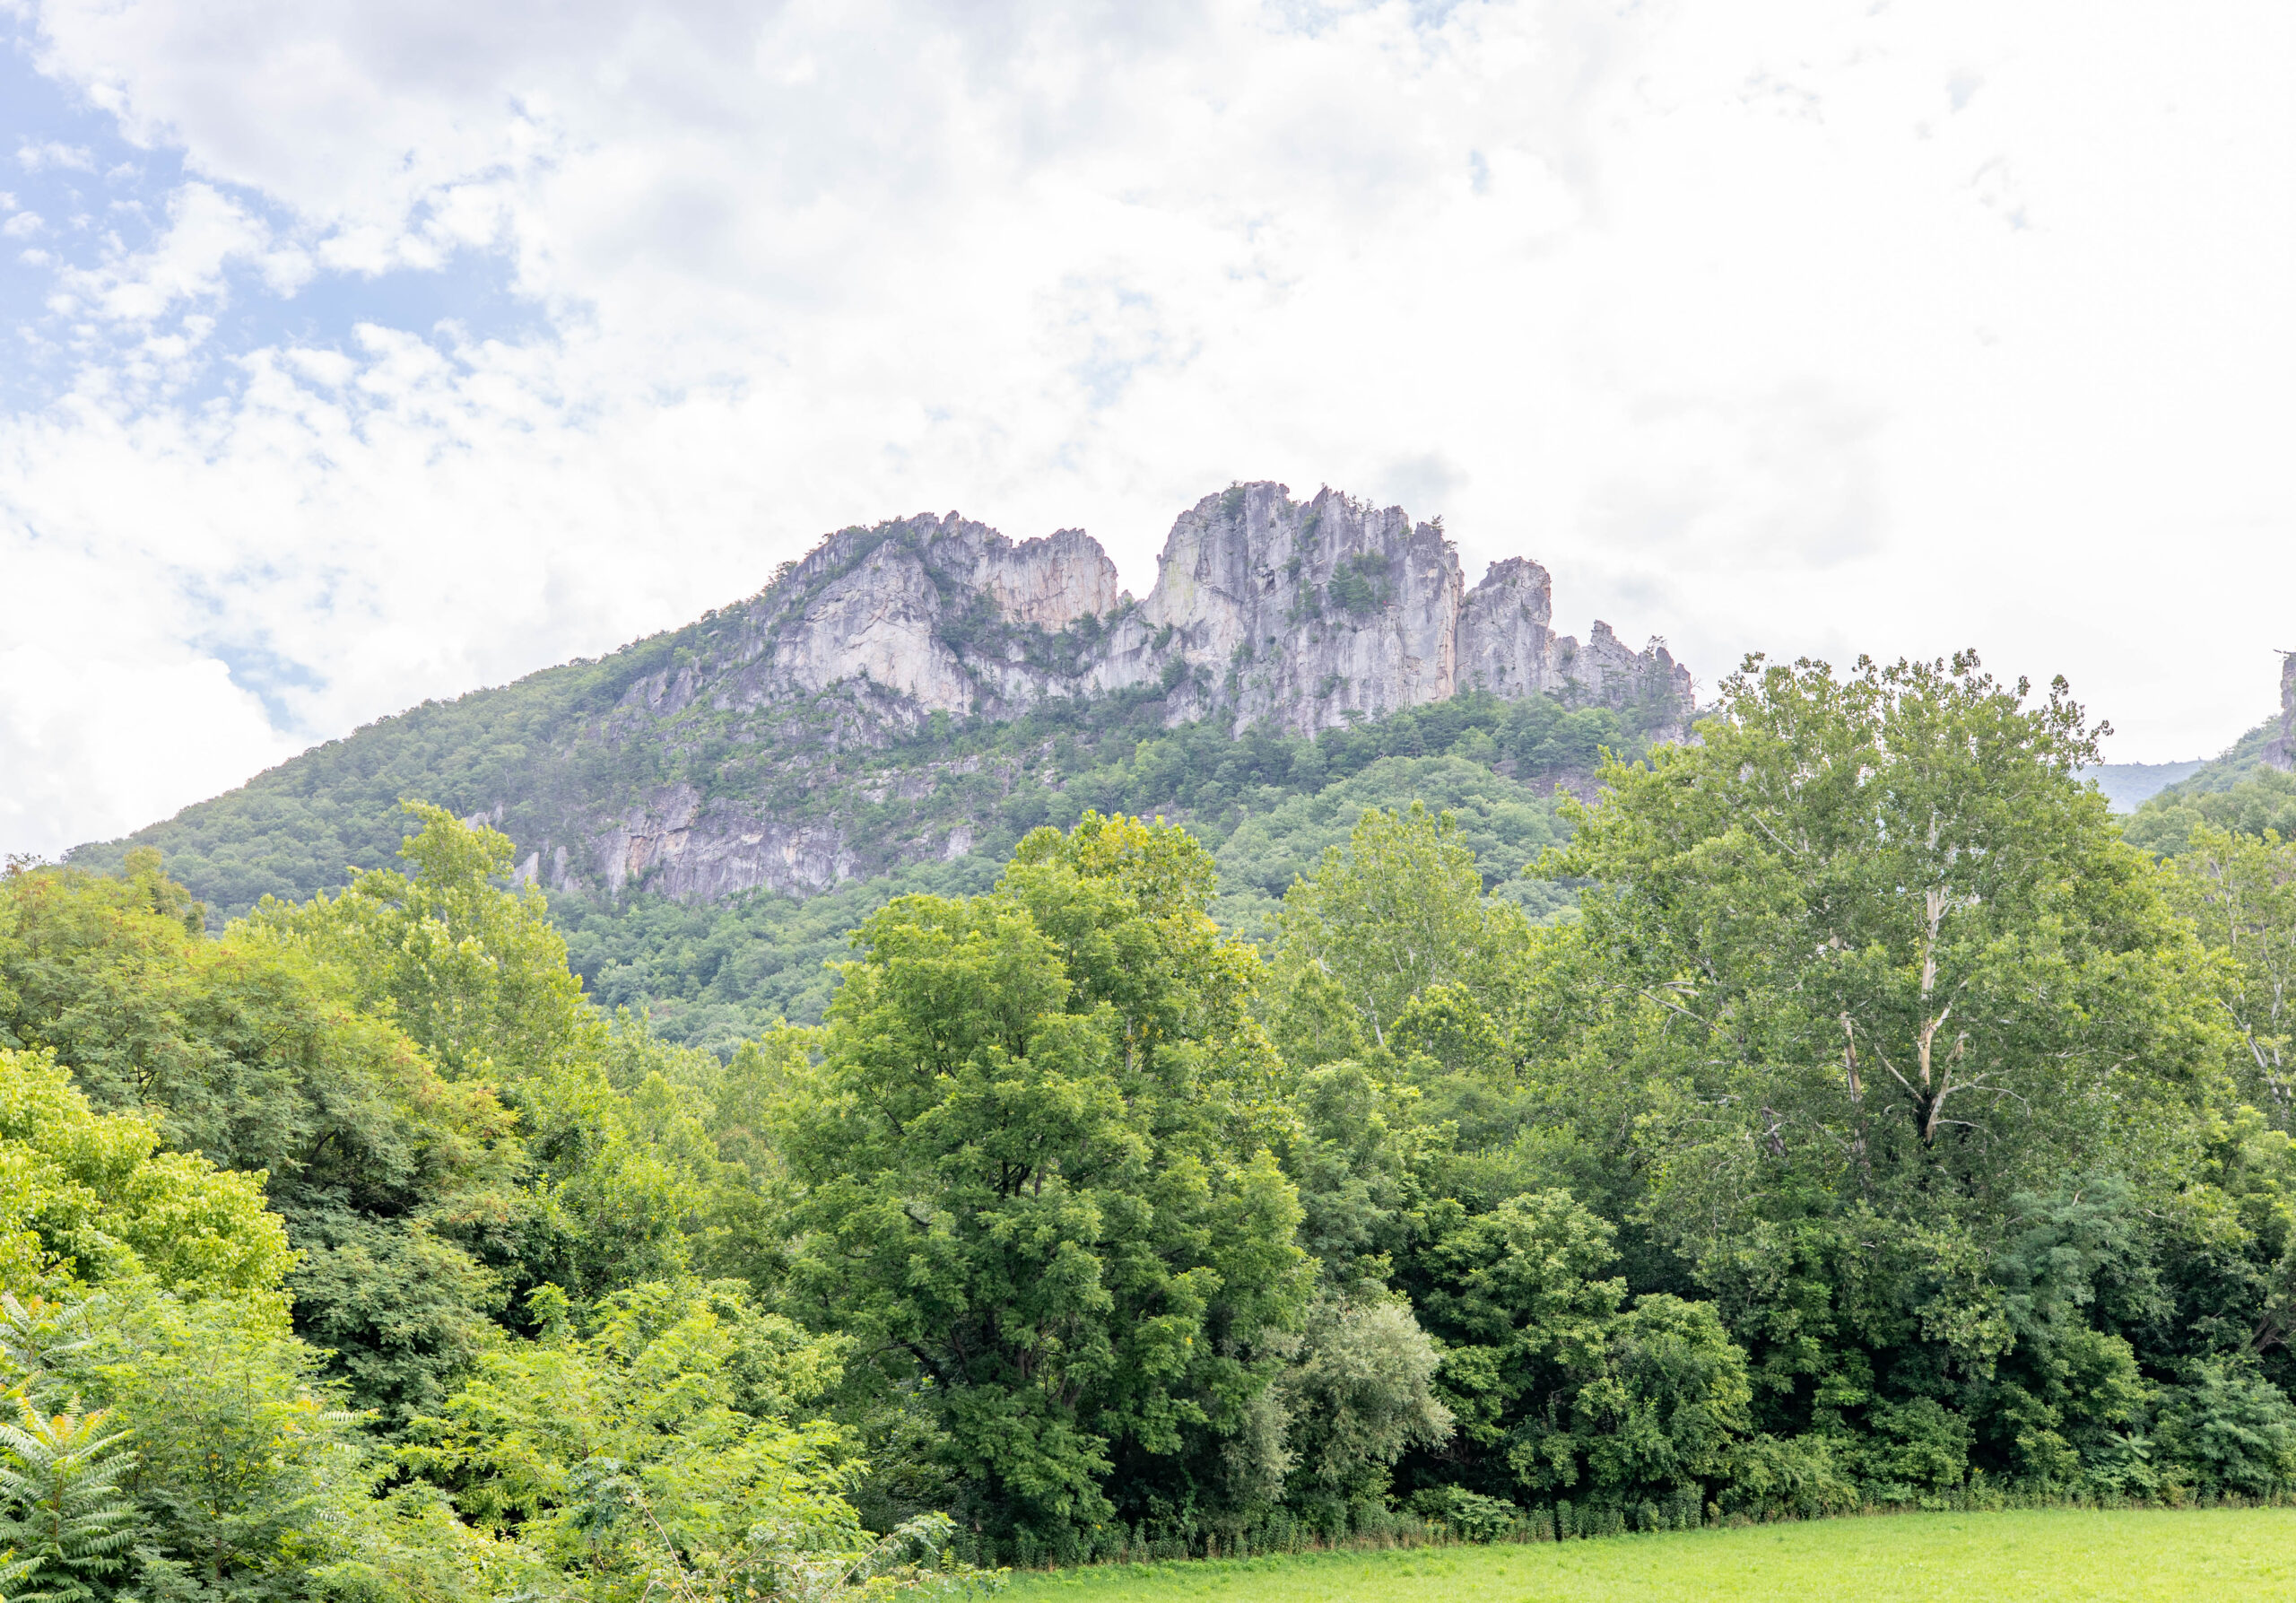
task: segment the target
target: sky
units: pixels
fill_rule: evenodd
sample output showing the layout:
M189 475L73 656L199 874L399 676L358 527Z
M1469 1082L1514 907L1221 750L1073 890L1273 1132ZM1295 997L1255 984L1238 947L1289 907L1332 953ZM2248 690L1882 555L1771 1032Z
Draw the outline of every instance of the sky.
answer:
M2161 762L2215 752L2275 707L2279 647L2296 648L2296 9L2283 4L1503 1L621 4L600 0L0 0L0 851L48 855L151 823L378 716L614 647L742 597L836 527L954 509L1018 538L1084 527L1143 595L1174 516L1237 479L1332 486L1444 521L1473 583L1490 560L1526 553L1553 572L1559 629L1664 637L1709 691L1749 650L1848 661L1975 649L2002 675L2063 675L2115 729L2109 759Z

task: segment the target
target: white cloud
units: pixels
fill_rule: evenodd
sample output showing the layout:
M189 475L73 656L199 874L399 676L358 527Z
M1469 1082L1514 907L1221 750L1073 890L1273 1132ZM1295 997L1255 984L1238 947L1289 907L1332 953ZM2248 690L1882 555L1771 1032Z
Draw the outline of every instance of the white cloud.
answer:
M53 141L38 142L26 140L20 143L17 153L18 163L28 174L60 169L93 172L94 161L91 153L85 149Z
M1176 510L1239 475L1342 484L1440 511L1470 562L1526 551L1554 567L1564 622L1663 633L1710 682L1744 649L1936 653L1975 642L2006 671L2064 672L2126 732L2118 755L2168 758L2220 745L2266 709L2296 565L2296 494L2286 483L2296 125L2271 68L2296 41L2284 8L2225 7L1457 4L1432 22L1400 1L1317 11L1312 28L1239 0L1155 8L797 0L776 8L62 1L39 11L44 65L187 164L158 240L64 275L77 305L147 335L89 369L67 402L0 423L0 570L62 543L43 584L138 597L135 640L89 644L117 691L7 796L19 843L50 849L132 825L273 758L281 742L205 649L236 641L308 670L265 690L304 737L674 623L757 587L777 562L841 523L953 506L1023 536L1081 522L1107 542L1137 588ZM545 320L523 344L373 323L339 351L290 337L241 357L235 392L184 400L240 266L282 294L460 259L492 251ZM99 752L133 749L161 720L204 728L219 770L166 792L123 786Z

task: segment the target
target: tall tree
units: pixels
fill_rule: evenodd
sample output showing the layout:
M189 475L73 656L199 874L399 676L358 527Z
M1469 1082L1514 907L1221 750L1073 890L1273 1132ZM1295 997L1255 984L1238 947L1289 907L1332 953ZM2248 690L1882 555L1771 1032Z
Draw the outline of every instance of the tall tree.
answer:
M1431 815L1415 801L1407 812L1365 811L1346 847L1327 849L1313 876L1294 880L1279 917L1282 966L1289 992L1285 1013L1315 1008L1323 988L1329 984L1354 1008L1365 1032L1380 1045L1413 998L1435 987L1459 986L1489 1005L1509 988L1527 947L1528 929L1519 910L1487 902L1475 858L1450 814ZM1307 1026L1287 1020L1294 1034Z
M2205 945L2223 954L2228 965L2220 994L2230 1022L2239 1036L2236 1073L2256 1100L2283 1129L2296 1122L2296 844L2268 830L2259 836L2239 834L2203 823L2192 827L2187 852L2169 863L2167 884L2171 903L2193 919Z
M2058 681L2043 701L1996 681L1967 653L1948 662L1779 666L1750 658L1694 745L1659 749L1647 766L1610 765L1601 803L1577 810L1578 835L1546 867L1590 882L1578 929L1547 948L1545 982L1557 1000L1548 1068L1587 1128L1629 1141L1648 1186L1640 1211L1722 1298L1772 1400L1798 1409L1857 1407L1876 1394L1866 1352L1918 1390L1986 1375L2016 1331L1992 1268L2017 1212L2013 1198L2111 1172L2161 1196L2196 1160L2223 1085L2224 1036L2210 961L2077 771L2095 760L2095 731Z
M1264 1141L1270 1052L1245 1012L1256 959L1219 938L1205 910L1213 884L1202 849L1178 831L1089 815L1072 836L1032 835L997 894L961 902L912 896L888 906L865 926L822 1032L822 1063L799 1080L787 1119L788 1162L804 1191L791 1303L818 1323L852 1332L874 1372L930 1414L941 1458L964 1487L960 1516L1053 1543L1122 1511L1127 1518L1177 1518L1222 1501L1222 1442L1241 1433L1274 1365L1253 1354L1300 1317L1309 1270L1292 1239L1300 1207Z
M95 1105L144 1113L168 1145L265 1178L265 1198L284 1218L300 1261L295 1278L299 1328L335 1354L339 1373L352 1381L360 1401L397 1419L443 1397L440 1386L475 1352L496 1288L455 1235L517 1207L512 1181L523 1158L507 1112L486 1085L443 1080L424 1051L388 1020L361 1012L350 997L366 963L319 954L273 924L234 924L216 937L202 935L188 897L144 849L117 879L69 868L18 872L0 880L0 1037L51 1052Z
M597 1059L604 1051L604 1019L583 1000L580 980L569 971L565 940L549 920L546 898L535 884L507 891L496 883L510 874L516 853L509 838L485 825L466 823L427 802L407 801L404 809L423 823L399 849L413 873L380 868L358 874L340 894L293 906L265 897L249 921L294 938L350 976L361 1007L388 1016L426 1050L448 1077L509 1081Z

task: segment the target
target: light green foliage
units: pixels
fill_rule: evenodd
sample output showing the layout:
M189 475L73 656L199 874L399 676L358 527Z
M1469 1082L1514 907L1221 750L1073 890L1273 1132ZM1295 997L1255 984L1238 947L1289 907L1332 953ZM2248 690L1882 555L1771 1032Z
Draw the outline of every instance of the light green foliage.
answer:
M1269 1375L1254 1346L1296 1323L1308 1269L1292 1238L1299 1206L1265 1145L1272 1054L1246 1012L1257 958L1222 941L1203 911L1212 888L1209 863L1186 835L1132 821L1088 818L1071 837L1032 836L996 895L960 902L907 898L871 919L825 1024L821 1067L800 1082L787 1112L787 1160L804 1189L792 1303L825 1326L849 1330L935 1421L942 1460L963 1478L968 1514L1049 1536L1109 1518L1113 1494L1147 1514L1221 1498L1219 1442L1239 1431Z
M1233 1603L1590 1603L1632 1598L1639 1603L1773 1603L1781 1599L1846 1599L1866 1603L2184 1603L2198 1598L2238 1603L2284 1599L2296 1581L2296 1512L2273 1510L1948 1513L1778 1524L1606 1541L1306 1555L1205 1564L1112 1565L1015 1578L1013 1603L1151 1603L1205 1598Z
M1357 1062L1344 1061L1301 1074L1296 1100L1300 1126L1283 1151L1285 1171L1297 1184L1303 1215L1299 1239L1318 1264L1326 1288L1343 1294L1366 1294L1385 1284L1407 1235L1403 1215L1414 1198L1414 1184L1430 1137L1416 1118L1416 1092L1376 1080Z
M1212 1086L1253 1088L1274 1069L1274 1057L1249 1008L1263 967L1255 951L1222 934L1207 911L1216 890L1214 862L1193 838L1179 829L1088 813L1071 832L1039 829L1023 841L998 886L998 895L1022 910L1050 942L1069 984L1065 1010L1081 1017L1109 1008L1127 1071L1170 1086L1194 1078Z
M1503 992L1526 953L1530 931L1518 909L1488 903L1475 859L1451 815L1432 815L1416 801L1406 814L1365 813L1354 826L1347 849L1328 848L1312 879L1295 880L1280 913L1282 967L1288 977L1312 969L1335 982L1375 1041L1381 1041L1412 999L1431 986L1458 986L1484 996Z
M1450 755L1384 757L1355 774L1248 816L1218 844L1215 853L1222 891L1213 910L1223 926L1243 937L1271 944L1276 939L1281 901L1294 880L1315 873L1328 849L1347 845L1352 831L1368 810L1405 815L1415 802L1454 820L1458 840L1473 852L1486 891L1536 919L1548 917L1576 901L1569 890L1521 877L1522 867L1563 838L1550 784L1508 778L1487 766L1494 754L1475 752L1465 736Z
M2254 837L2273 831L2284 840L2296 838L2296 773L2253 764L2238 779L2221 788L2213 787L2207 772L2145 801L2126 823L2125 834L2133 844L2171 858L2182 855L2204 832L2224 832Z
M2172 859L2164 883L2170 903L2193 920L2205 945L2223 954L2229 971L2219 995L2239 1039L2234 1072L2252 1098L2283 1128L2296 1121L2296 841L2284 841L2277 832L2238 833L2203 823L2191 829L2183 855Z
M359 1005L402 1027L451 1075L492 1081L522 1125L527 1186L517 1193L466 1203L463 1236L514 1293L550 1280L588 1300L622 1284L687 1274L737 1275L761 1285L778 1262L761 1219L755 1175L723 1157L713 1132L710 1087L726 1077L722 1067L655 1038L642 1017L608 1021L587 1002L539 891L497 884L511 865L508 838L422 804L407 804L423 826L401 849L414 872L369 871L340 895L294 908L266 902L248 923L356 980ZM328 1237L327 1250L350 1256L327 1283L341 1303L356 1303L361 1285L401 1276L421 1285L416 1266L433 1241L413 1241L397 1275L359 1278L356 1259L367 1242L347 1225ZM436 1407L439 1379L393 1394L401 1408ZM491 1282L467 1279L467 1295L483 1296ZM456 1362L468 1362L470 1346L456 1345Z
M2270 1128L2257 1109L2239 1106L2210 1123L2203 1158L2160 1218L2147 1280L2139 1283L2169 1301L2172 1311L2152 1324L2150 1346L2161 1355L2167 1372L2210 1354L2254 1354L2283 1389L2292 1381L2288 1338L2296 1327L2296 1144L2286 1132Z
M318 1376L322 1357L293 1337L274 1311L232 1299L209 1299L187 1307L172 1297L140 1295L134 1289L98 1307L98 1336L82 1363L135 1441L135 1469L126 1483L140 1508L138 1566L142 1586L162 1596L285 1597L296 1595L308 1571L338 1555L327 1528L338 1507L370 1494L366 1450L355 1438L350 1417L322 1395Z
M282 1223L263 1208L262 1176L220 1171L196 1154L160 1153L158 1131L140 1115L96 1113L49 1056L0 1049L0 1280L18 1290L57 1285L75 1276L97 1285L149 1272L163 1285L196 1294L275 1290L291 1261Z
M852 1570L878 1547L845 1496L863 1471L842 1429L825 1421L794 1422L839 1376L840 1343L806 1338L786 1320L756 1311L738 1287L647 1284L613 1294L577 1320L555 1287L535 1295L542 1337L489 1355L438 1417L421 1423L410 1460L452 1489L467 1517L520 1537L590 1598L643 1599L670 1573L690 1583L713 1575L712 1594L736 1597L808 1555L827 1555Z
M1661 749L1648 768L1607 770L1610 791L1551 867L1593 879L1581 923L1550 947L1549 1074L1585 1129L1628 1130L1648 1186L1641 1214L1721 1297L1769 1391L1823 1409L1871 1396L1871 1372L1843 1355L1857 1341L1907 1353L1905 1373L1993 1363L2017 1338L1989 1273L2015 1193L2115 1168L2149 1184L2180 1172L2196 1157L2227 1045L2208 958L2161 899L2157 878L2073 774L2094 755L2091 732L2060 685L2038 707L1962 659L1832 674L1820 664L1749 667L1732 680L1700 746Z
M0 1044L50 1050L98 1107L149 1111L173 1147L203 1152L225 1167L270 1172L280 1181L359 1187L373 1191L429 1190L444 1172L482 1163L483 1147L498 1134L501 1116L483 1090L448 1090L401 1033L355 1012L336 995L345 980L258 930L235 925L222 939L202 938L196 910L145 850L118 880L72 869L15 870L0 880Z
M778 1272L780 1254L765 1217L760 1183L773 1163L749 1128L728 1124L721 1144L713 1091L750 1085L762 1060L755 1050L733 1069L710 1056L659 1041L642 1020L625 1014L613 1022L600 1059L555 1069L523 1083L513 1094L526 1119L535 1166L532 1215L519 1241L519 1276L527 1284L554 1281L582 1299L595 1298L619 1285L696 1274L735 1276L761 1286Z
M1609 1322L1599 1362L1585 1366L1570 1399L1568 1449L1582 1459L1587 1484L1626 1504L1665 1501L1683 1490L1701 1492L1732 1476L1739 1439L1749 1430L1751 1393L1744 1352L1731 1340L1711 1305L1651 1293ZM1559 1432L1551 1438L1534 1436L1510 1454L1519 1469L1527 1462L1562 1483L1564 1436Z
M439 1520L436 1496L422 1487L376 1495L377 1463L349 1416L334 1409L317 1376L320 1357L290 1335L280 1307L269 1297L211 1294L189 1302L142 1276L80 1301L0 1301L0 1378L54 1435L95 1435L88 1423L99 1416L111 1441L100 1473L85 1477L83 1497L104 1541L77 1576L97 1594L166 1599L422 1598L440 1603L499 1594L532 1566L460 1525ZM22 1474L40 1456L32 1444L11 1439L7 1447Z
M549 922L546 900L532 884L509 894L493 884L511 868L516 850L509 838L488 827L466 825L439 806L409 801L404 809L423 826L399 848L413 874L378 868L361 873L339 894L294 907L267 899L249 920L300 945L347 975L360 1006L397 1023L452 1079L518 1080L595 1058L601 1052L601 1023L582 999L580 982L568 971L565 940Z
M1335 1505L1318 1524L1342 1529L1349 1506L1380 1505L1393 1465L1409 1450L1439 1448L1451 1436L1453 1417L1432 1387L1440 1356L1405 1302L1384 1298L1324 1297L1309 1308L1299 1357L1281 1376L1275 1391L1288 1416L1284 1449L1290 1461L1286 1489L1291 1502L1315 1515L1318 1503Z
M520 1155L507 1113L486 1085L443 1081L423 1051L387 1021L360 1013L350 998L352 963L337 967L267 926L233 925L219 940L196 934L182 889L165 879L148 850L117 881L71 869L17 873L0 882L0 1015L13 1038L52 1051L98 1105L143 1111L171 1147L200 1150L220 1165L267 1175L266 1200L283 1215L300 1259L293 1282L300 1328L333 1351L361 1401L400 1414L435 1400L440 1379L467 1360L496 1295L491 1278L454 1237L468 1221L504 1214Z

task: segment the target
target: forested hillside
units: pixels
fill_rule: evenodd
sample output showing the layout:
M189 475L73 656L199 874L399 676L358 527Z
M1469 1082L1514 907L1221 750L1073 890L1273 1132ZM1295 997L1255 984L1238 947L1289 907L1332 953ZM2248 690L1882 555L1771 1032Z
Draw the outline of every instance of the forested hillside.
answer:
M1182 821L1221 857L1223 923L1257 939L1284 887L1369 806L1395 806L1420 797L1457 811L1486 865L1492 887L1542 916L1568 902L1567 892L1519 881L1516 870L1554 839L1556 785L1586 782L1605 749L1634 756L1651 742L1645 709L1568 708L1552 696L1509 701L1474 692L1309 738L1254 730L1239 739L1225 717L1167 728L1161 698L1130 694L1041 708L1014 721L937 727L872 755L888 771L931 776L921 794L848 806L857 852L891 866L807 898L758 889L718 901L680 900L637 889L609 898L578 888L552 893L550 903L583 978L606 1006L651 1006L665 1036L726 1050L778 1018L817 1022L828 991L825 961L844 954L846 935L887 899L909 891L972 893L986 889L1025 831L1094 808ZM137 846L160 849L170 873L222 920L246 913L261 894L297 901L343 885L352 870L387 867L413 824L399 800L415 796L470 817L492 806L529 741L571 722L589 701L611 702L624 675L579 664L447 706L426 706L327 746L125 841L73 852L74 865L113 869ZM964 831L966 850L904 866L891 841ZM523 801L500 809L506 832L528 816ZM822 811L852 790L788 804ZM651 648L632 649L636 674Z
M2149 849L2173 855L2186 850L2196 829L2228 829L2251 835L2272 830L2284 838L2296 838L2296 654L2284 654L2281 710L2277 717L2258 724L2217 758L2200 764L2195 772L2140 805L2127 827L2128 838Z
M623 650L378 721L122 841L78 848L68 861L116 873L134 849L151 848L220 921L245 915L265 894L299 902L392 862L408 826L400 802L420 798L509 837L516 876L549 891L583 977L611 1002L653 1006L658 1031L726 1050L778 1018L815 1022L827 996L822 962L868 911L905 890L980 891L1028 831L1094 810L1180 821L1221 854L1230 927L1262 937L1274 900L1356 811L1428 795L1468 820L1496 887L1544 913L1569 898L1518 884L1514 870L1552 840L1556 782L1587 784L1605 748L1630 757L1686 731L1692 682L1659 641L1632 652L1599 622L1586 644L1552 632L1549 577L1522 558L1498 563L1470 590L1442 527L1326 490L1301 502L1279 484L1254 483L1208 496L1177 519L1146 600L1118 592L1113 563L1079 530L1017 544L951 513L838 531L752 597Z
M1701 741L1605 765L1543 849L1460 742L1507 739L1466 702L1447 756L1381 754L1233 823L1215 852L1187 828L1102 811L1020 834L993 874L867 910L818 1025L764 1028L724 1053L682 1047L596 1004L508 836L417 804L398 858L329 894L268 901L217 931L152 851L117 873L16 865L0 884L0 1358L17 1423L0 1434L0 1505L15 1586L30 1595L749 1599L994 1589L995 1565L1293 1548L1311 1539L1578 1535L2003 1499L2276 1500L2296 1492L2296 1119L2285 999L2296 972L2296 846L2200 823L2165 863L2131 846L2082 771L2096 742L2061 686L2038 700L1963 661L1831 671L1756 664L1727 684ZM1248 944L1213 916L1230 896L1266 936ZM1539 920L1573 886L1578 917Z

